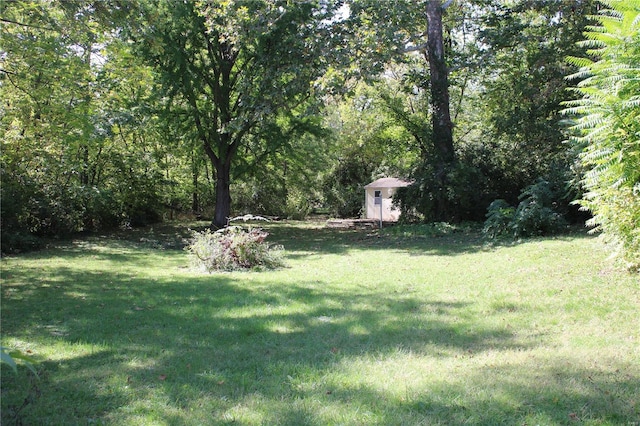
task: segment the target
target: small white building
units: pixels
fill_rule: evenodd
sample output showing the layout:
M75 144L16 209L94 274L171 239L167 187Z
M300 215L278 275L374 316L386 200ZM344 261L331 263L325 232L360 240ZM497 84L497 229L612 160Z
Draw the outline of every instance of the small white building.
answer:
M367 219L375 219L383 221L397 221L400 216L400 210L394 207L392 197L398 188L410 186L411 182L395 178L381 178L365 186L365 210Z

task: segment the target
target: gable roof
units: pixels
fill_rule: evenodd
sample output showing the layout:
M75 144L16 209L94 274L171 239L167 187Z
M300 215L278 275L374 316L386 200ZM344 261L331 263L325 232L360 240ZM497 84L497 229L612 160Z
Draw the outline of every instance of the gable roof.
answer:
M411 182L396 178L380 178L364 186L365 189L374 188L393 188L406 187L412 184Z

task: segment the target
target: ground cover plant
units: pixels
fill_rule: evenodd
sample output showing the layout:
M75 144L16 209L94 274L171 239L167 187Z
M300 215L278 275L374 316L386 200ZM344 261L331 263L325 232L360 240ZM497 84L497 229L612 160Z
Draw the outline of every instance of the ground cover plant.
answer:
M200 425L204 424L277 425L557 424L626 425L640 422L640 331L638 313L640 294L638 277L614 269L597 239L583 234L487 246L477 229L441 226L424 233L406 227L397 232L325 229L322 223L283 222L264 225L274 242L284 245L287 268L270 271L203 274L189 267L184 238L190 237L186 227L156 229L101 236L88 236L38 252L2 258L2 346L17 349L34 360L39 379L24 367L2 369L2 424L59 424Z

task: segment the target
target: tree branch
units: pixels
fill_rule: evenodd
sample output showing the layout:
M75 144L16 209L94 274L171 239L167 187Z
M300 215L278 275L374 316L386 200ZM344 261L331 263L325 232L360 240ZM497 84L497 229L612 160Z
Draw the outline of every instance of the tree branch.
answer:
M415 46L410 46L400 50L400 53L408 53L418 51L425 51L427 47L427 43L425 43Z
M446 10L453 2L453 0L448 0L440 7L444 10Z
M19 22L3 18L0 18L0 22L2 22L16 25L29 28L41 29L42 30L49 30L53 31L54 29L50 27L45 27L29 24Z

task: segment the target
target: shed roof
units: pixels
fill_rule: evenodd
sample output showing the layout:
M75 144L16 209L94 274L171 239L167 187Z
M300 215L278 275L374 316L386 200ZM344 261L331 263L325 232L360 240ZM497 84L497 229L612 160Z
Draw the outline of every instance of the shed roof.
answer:
M413 182L411 182L396 178L380 178L364 186L364 188L392 188L405 187L409 186Z

